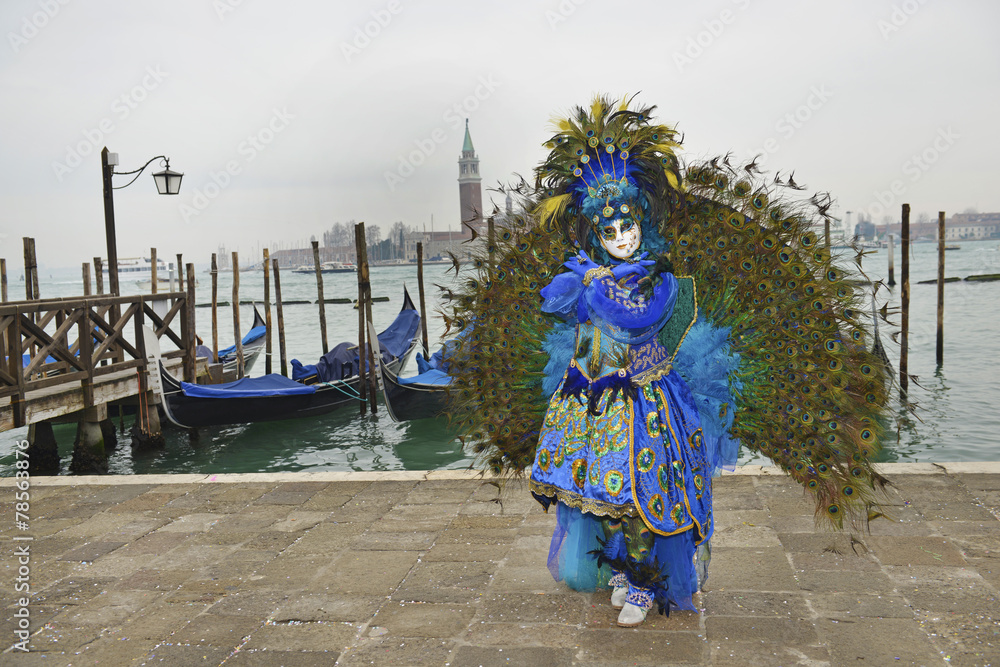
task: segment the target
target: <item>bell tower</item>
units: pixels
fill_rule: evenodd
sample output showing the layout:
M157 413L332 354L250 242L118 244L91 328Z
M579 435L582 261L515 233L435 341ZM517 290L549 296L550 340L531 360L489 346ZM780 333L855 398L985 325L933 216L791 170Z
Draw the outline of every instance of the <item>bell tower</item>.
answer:
M465 137L459 164L460 220L482 233L484 225L483 218L481 184L482 179L479 170L479 160L475 153L468 125L468 119L466 119ZM468 235L464 224L462 228L463 234Z

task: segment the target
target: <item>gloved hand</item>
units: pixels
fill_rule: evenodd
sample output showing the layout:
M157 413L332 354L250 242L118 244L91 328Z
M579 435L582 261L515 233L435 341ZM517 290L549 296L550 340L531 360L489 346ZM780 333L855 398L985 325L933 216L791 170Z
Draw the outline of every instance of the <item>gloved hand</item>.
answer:
M625 262L611 267L612 273L616 281L633 274L642 275L646 275L645 267L656 265L656 261L645 259L649 253L644 251L633 263Z
M585 252L581 250L577 257L562 264L581 277L585 277L587 271L598 268L600 266L592 260Z

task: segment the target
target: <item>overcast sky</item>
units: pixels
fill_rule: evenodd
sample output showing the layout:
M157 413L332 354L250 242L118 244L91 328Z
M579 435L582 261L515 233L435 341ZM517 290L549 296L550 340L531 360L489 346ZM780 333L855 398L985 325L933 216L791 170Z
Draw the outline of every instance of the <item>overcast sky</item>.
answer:
M120 156L120 171L134 170L161 153L185 176L179 197L157 197L150 168L132 186L115 192L119 257L184 252L186 260L205 263L219 246L240 251L242 264L260 247L304 244L338 221L362 220L386 230L394 221L441 230L459 228L458 161L467 117L486 186L527 173L540 161L553 117L601 92L617 96L641 91L639 100L658 105L658 120L674 124L685 134L685 160L729 152L743 160L760 153L768 170L794 171L797 182L834 195L838 217L867 210L878 223L909 201L915 213L1000 211L997 158L1000 98L1000 5L994 0L909 0L642 2L591 0L478 2L462 1L179 0L152 2L100 0L4 0L0 6L0 143L0 252L13 276L21 272L23 236L34 236L42 266L74 266L106 253L99 151L105 145Z

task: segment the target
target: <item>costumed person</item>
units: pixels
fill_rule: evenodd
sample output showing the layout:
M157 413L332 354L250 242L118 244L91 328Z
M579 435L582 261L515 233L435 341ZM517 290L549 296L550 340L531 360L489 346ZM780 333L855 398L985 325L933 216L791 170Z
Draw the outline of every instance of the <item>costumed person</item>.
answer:
M886 482L870 465L882 434L889 376L864 325L862 299L812 231L813 220L826 214L828 199L784 200L775 191L800 189L792 179L761 183L753 163L738 169L718 160L681 169L675 129L651 122L652 107L634 109L599 97L589 109L577 108L545 145L552 152L538 170L521 219L505 221L473 263L479 274L448 295L453 305L444 315L449 328L467 330L451 352L451 417L497 477L522 475L530 468L529 489L546 510L555 503L558 515L548 559L552 574L578 591L610 586L619 626L639 626L655 601L661 611L695 608L692 597L706 581L712 530L712 477L735 463L741 444L768 457L815 495L818 514L837 527L861 528L880 513L879 494Z

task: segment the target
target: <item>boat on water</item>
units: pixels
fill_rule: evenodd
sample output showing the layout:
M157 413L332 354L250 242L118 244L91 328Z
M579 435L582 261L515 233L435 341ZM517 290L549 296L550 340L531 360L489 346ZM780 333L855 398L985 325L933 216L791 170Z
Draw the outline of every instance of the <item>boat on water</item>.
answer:
M338 273L349 273L356 272L356 266L352 263L347 263L335 261L325 262L320 265L320 271L323 274ZM314 266L304 265L291 270L293 273L306 274L314 274L316 270Z
M134 258L119 258L117 262L119 281L128 280L139 282L152 280L152 262L151 258L136 257ZM162 278L167 276L170 270L167 264L162 260L157 257L157 270L158 278ZM109 267L106 259L102 266L102 272L106 277L109 272Z
M451 340L426 360L419 352L416 356L419 374L403 378L386 364L380 364L380 378L383 397L388 413L394 421L399 422L438 417L444 414L447 408L447 393L453 379L447 373L448 365L446 359L448 348L453 344ZM369 321L369 328L373 327Z
M266 323L254 304L254 319L250 329L241 339L244 359L244 374L249 374L255 362L262 352L266 342ZM218 362L223 364L224 373L236 372L238 363L237 350L235 344L226 348L218 350ZM211 357L211 350L199 345L199 349L204 353L198 353L197 356Z
M331 412L344 405L358 403L363 376L357 370L363 366L357 358L357 348L345 343L325 355L315 366L317 372L310 373L311 366L297 365L301 372L298 380L274 374L217 385L194 385L176 380L160 363L162 406L169 421L184 428L191 428L312 417ZM401 372L418 343L420 317L404 287L404 305L391 325L378 336L382 361L395 373ZM353 352L353 357L348 363L338 363L335 353ZM324 379L345 369L350 373L338 379Z

